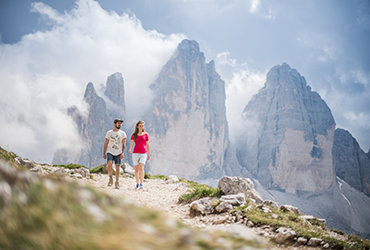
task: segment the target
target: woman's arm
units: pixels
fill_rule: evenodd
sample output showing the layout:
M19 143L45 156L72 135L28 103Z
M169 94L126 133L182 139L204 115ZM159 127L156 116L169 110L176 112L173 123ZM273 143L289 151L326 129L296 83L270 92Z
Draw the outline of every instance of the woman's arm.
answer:
M134 142L134 140L131 140L129 148L129 152L128 150L129 154L131 154L131 150L133 146Z
M147 160L151 159L150 158L150 150L149 141L146 141L146 145L148 157Z

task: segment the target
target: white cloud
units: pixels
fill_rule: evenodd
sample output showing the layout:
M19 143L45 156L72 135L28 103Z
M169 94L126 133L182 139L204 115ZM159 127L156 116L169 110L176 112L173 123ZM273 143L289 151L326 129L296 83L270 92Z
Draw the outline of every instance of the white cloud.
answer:
M42 22L49 25L49 30L31 33L26 35L16 44L0 44L0 86L2 90L0 94L0 123L1 127L0 138L1 146L13 151L25 157L32 157L36 161L50 162L54 152L57 148L74 145L78 145L78 136L71 120L66 114L66 109L72 105L76 105L82 110L86 109L82 101L84 90L88 82L93 82L97 89L101 83L106 83L107 77L112 73L121 72L124 78L126 95L126 106L129 113L132 109L137 113L143 112L150 102L150 93L148 88L161 68L169 59L179 42L186 37L180 34L163 35L153 30L145 30L135 16L124 13L119 15L113 11L107 13L97 2L90 0L78 0L75 8L68 12L59 13L50 7L42 3L34 3L31 10L40 14Z
M352 112L348 111L350 112L345 112L343 116L346 119L351 123L356 125L354 126L358 128L370 129L370 117L369 115L362 112L357 114L357 113Z
M258 8L258 7L260 4L260 0L252 0L250 10L251 13L255 13Z
M216 60L217 66L217 71L226 73L223 75L228 75L225 68L229 68L232 73L225 81L226 85L226 107L227 117L230 129L230 139L234 141L242 129L247 125L243 120L241 115L245 107L249 101L264 85L266 78L266 72L259 72L249 68L246 63L238 64L236 60L231 58L229 52L223 52L218 55Z
M300 45L304 48L306 48L310 50L310 56L316 58L317 61L325 62L326 61L336 61L338 57L339 49L335 46L335 42L332 39L332 38L323 34L308 32L304 32L306 33L301 33L297 36L297 40Z

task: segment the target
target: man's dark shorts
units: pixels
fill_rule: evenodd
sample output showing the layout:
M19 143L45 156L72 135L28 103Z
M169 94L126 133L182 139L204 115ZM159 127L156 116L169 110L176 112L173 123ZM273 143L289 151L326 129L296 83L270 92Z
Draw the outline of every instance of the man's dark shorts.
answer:
M115 156L109 153L107 153L107 161L111 161L115 162L115 165L120 165L121 163L120 155Z

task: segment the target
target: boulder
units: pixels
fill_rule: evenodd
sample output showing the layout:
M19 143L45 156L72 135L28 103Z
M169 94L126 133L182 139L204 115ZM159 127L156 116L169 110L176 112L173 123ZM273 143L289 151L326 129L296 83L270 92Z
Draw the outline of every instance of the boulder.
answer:
M309 224L313 224L312 221L314 221L314 220L322 224L320 225L325 228L326 226L326 221L325 219L317 218L311 215L300 215L299 218L303 219L305 221L311 223Z
M73 175L73 179L74 178L82 179L83 177L81 174L77 173Z
M25 159L21 157L16 157L15 160L17 163L23 167L28 168L26 169L30 169L34 168L34 162L28 159Z
M299 215L300 213L299 209L296 207L289 205L284 205L280 207L280 211L281 210L285 212L288 212L293 213Z
M214 227L206 229L206 231L211 232L215 232L220 231L227 234L228 237L236 239L237 239L239 243L240 241L241 240L245 241L244 247L237 249L262 249L260 250L267 249L265 250L270 249L270 246L266 240L255 233L250 229L247 227L240 225L235 224L233 225L226 226L220 227Z
M212 198L206 197L208 198L203 198L192 202L190 205L190 213L193 217L194 216L202 214L205 215L210 214L214 212L214 208L212 206Z
M310 246L317 246L321 244L322 240L322 239L314 237L313 237L308 241L307 245Z
M127 163L123 163L122 165L121 163L121 167L123 170L123 172L134 176L135 175L135 171L133 167L132 167L128 164Z
M32 168L31 167L30 172L35 173L37 173L41 175L45 175L46 173L46 172L41 166L37 166Z
M246 198L250 198L254 199L257 203L261 203L264 201L263 200L259 194L254 188L254 185L252 181L248 178L235 177L231 177L225 176L219 180L218 187L221 191L223 193L227 195L234 194L244 193Z
M275 231L279 234L277 234L275 239L276 243L282 244L289 240L293 239L297 235L295 231L289 228L281 227Z
M299 237L297 240L297 243L303 245L305 245L307 242L309 240L303 237Z
M272 213L272 210L268 207L264 205L260 204L262 205L257 206L265 213Z
M236 220L237 222L241 221L244 217L244 215L242 211L241 210L237 210L235 213Z
M221 202L215 209L216 211L220 213L225 212L230 212L233 208L233 206L228 202Z
M267 205L273 208L279 208L278 204L274 201L268 200L266 200L262 203L265 205Z
M67 170L63 168L59 168L57 169L50 174L56 177L64 177L68 175L68 170Z
M173 175L169 175L166 179L165 182L168 184L174 184L179 183L179 180L177 176Z
M74 175L79 174L83 177L89 177L90 173L89 169L83 168L77 168L79 169L75 169L73 172Z
M240 194L229 195L225 195L221 196L220 200L223 202L226 202L232 205L233 206L241 206L245 204L246 204L245 196L244 193L238 193Z

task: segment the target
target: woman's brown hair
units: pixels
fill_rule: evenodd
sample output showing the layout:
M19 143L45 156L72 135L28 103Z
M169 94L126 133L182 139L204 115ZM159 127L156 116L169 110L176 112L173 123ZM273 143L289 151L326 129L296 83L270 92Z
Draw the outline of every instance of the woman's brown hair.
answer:
M144 124L146 123L143 121L139 121L136 123L135 130L134 134L133 134L135 139L137 139L137 136L139 132L139 130L138 126L143 123ZM145 133L145 129L144 127L144 131Z

